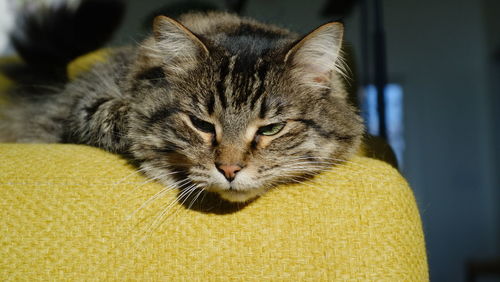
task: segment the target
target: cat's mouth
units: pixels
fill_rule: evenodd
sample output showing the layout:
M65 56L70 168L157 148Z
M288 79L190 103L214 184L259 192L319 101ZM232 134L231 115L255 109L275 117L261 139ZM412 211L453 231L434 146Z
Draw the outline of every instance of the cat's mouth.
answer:
M216 194L224 200L237 203L248 202L258 197L266 192L266 188L262 187L261 183L248 174L248 171L243 171L238 174L236 178L229 181L214 167L207 171L203 171L203 174L193 168L186 176L190 181L192 183L208 192ZM202 179L199 175L205 175Z
M261 189L254 189L242 191L243 190L235 190L231 189L233 190L220 190L216 192L224 199L231 202L247 202L256 198L262 193Z
M221 198L230 202L248 202L255 199L261 195L265 192L265 188L257 188L235 189L232 184L222 187L215 184L204 188L206 191L211 192L218 194Z

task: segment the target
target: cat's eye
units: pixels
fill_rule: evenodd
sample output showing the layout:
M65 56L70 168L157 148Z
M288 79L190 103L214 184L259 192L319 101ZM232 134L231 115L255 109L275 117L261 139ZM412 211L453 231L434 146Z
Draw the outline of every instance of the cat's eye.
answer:
M196 127L199 130L206 133L210 133L215 134L215 127L213 124L190 115L189 117L190 117L191 122L195 128Z
M282 123L278 123L270 124L266 126L260 127L257 132L257 134L267 136L272 136L277 134L284 128L285 124L283 121Z

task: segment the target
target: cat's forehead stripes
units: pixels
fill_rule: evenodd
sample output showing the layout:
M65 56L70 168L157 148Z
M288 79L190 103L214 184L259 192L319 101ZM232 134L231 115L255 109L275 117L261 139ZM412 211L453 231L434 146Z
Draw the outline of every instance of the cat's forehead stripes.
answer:
M208 115L210 116L214 113L215 101L215 95L211 94L207 96L206 105Z
M266 99L265 95L261 101L259 113L259 118L263 119L265 118L268 111L267 98Z
M269 67L261 58L258 62L258 67L257 72L254 73L255 78L259 85L257 90L253 96L250 105L252 109L254 109L258 99L261 97L264 92L265 88L265 82L268 70L269 70ZM262 107L261 108L261 117L263 116Z
M234 59L232 58L224 58L221 63L220 66L220 71L219 80L216 85L216 94L218 97L220 102L223 109L227 108L228 103L226 95L226 92L228 83L229 75L230 75L232 66L234 66Z
M265 115L266 108L262 109L262 104L258 101L264 96L265 90L265 81L269 68L268 63L260 58L254 58L250 61L248 57L242 59L242 55L238 54L222 60L219 69L219 80L216 85L216 91L215 96L217 96L223 110L230 108L237 110L241 110L245 108L252 111L261 109L260 117ZM213 105L209 98L207 105L207 112L214 113Z

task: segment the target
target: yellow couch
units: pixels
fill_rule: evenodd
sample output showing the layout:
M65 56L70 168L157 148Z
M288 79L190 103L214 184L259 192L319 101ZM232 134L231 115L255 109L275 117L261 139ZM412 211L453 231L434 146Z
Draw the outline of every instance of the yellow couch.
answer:
M191 199L182 204L176 201L177 191L169 191L155 197L164 187L147 180L121 157L88 146L52 144L0 144L0 279L9 281L54 280L121 280L156 281L173 280L204 281L242 280L247 281L428 281L428 273L424 239L419 214L412 191L397 171L386 163L364 157L355 157L352 161L334 168L303 184L280 186L248 206L229 206L208 197L188 208Z

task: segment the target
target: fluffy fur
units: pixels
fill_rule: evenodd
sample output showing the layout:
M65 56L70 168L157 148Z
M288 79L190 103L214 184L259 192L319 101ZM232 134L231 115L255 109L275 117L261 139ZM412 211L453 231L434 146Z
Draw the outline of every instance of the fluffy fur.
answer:
M149 177L169 186L176 185L185 191L203 190L217 193L224 199L235 202L243 202L254 199L279 183L300 181L346 159L356 150L363 132L362 120L346 99L346 93L340 78L342 71L340 55L343 27L341 23L328 23L301 38L287 30L224 13L187 14L178 21L161 16L155 20L153 35L138 46L116 50L108 62L97 64L92 71L84 74L66 86L62 91L40 101L24 101L22 106L13 110L16 123L4 122L4 134L0 134L0 138L24 142L66 142L86 144L99 147L112 152L123 153L136 162Z

